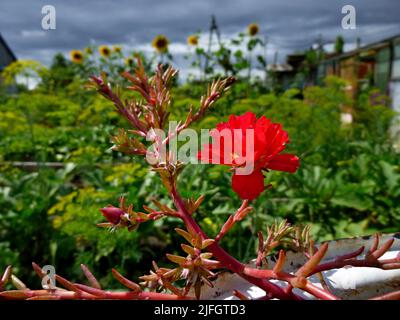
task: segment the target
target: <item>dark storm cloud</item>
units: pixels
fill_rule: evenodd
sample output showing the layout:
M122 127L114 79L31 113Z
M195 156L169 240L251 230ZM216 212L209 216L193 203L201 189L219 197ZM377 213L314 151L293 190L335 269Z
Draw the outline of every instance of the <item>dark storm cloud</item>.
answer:
M18 57L37 59L48 64L52 55L58 51L67 52L72 49L86 47L90 41L99 44L121 44L129 47L142 46L149 43L156 34L162 33L167 35L173 43L184 43L187 35L200 30L207 31L211 14L215 14L223 35L230 35L245 29L249 22L259 23L273 50L279 50L281 56L294 50L307 48L321 35L323 40L333 40L338 34L342 34L348 42L355 42L356 37L361 37L364 43L381 39L400 32L400 2L395 0L359 0L355 1L319 0L298 0L294 1L272 0L165 0L161 1L147 0L121 0L117 1L93 0L1 0L0 9L0 31ZM55 5L57 15L57 29L52 31L42 31L41 26L41 7L47 4ZM355 5L357 12L357 30L341 30L341 7L346 4Z

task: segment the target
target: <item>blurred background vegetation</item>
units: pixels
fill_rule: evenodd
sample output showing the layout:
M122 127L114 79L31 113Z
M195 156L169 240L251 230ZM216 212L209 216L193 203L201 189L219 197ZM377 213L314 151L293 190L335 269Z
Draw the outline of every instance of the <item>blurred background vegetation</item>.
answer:
M89 47L82 51L73 51L70 60L61 55L55 56L52 65L47 68L34 61L16 61L4 70L0 101L0 269L9 264L14 265L16 274L30 285L34 280L31 262L54 265L58 273L72 280L80 277L79 263L87 264L106 286L114 287L110 274L112 266L133 279L147 271L153 258L165 264L164 253L176 252L180 238L170 231L181 223L171 218L141 225L138 231L129 233L124 230L113 233L95 226L104 220L98 208L117 203L119 196L124 195L138 209L155 197L164 203L172 205L158 178L141 160L110 151L110 136L120 127L128 128L128 124L114 112L113 106L99 95L84 88L89 74L105 72L111 82L125 85L119 73L124 70L132 71L135 66L134 54L126 58L118 48L100 48L100 57L95 56L96 48ZM197 76L175 83L173 91L172 119L181 119L188 111L191 104L198 107L199 99L207 87L206 80L223 74L236 74L239 80L229 93L215 105L210 113L196 125L196 129L213 127L231 114L242 114L249 110L283 124L292 140L287 150L300 156L303 164L295 175L271 171L265 180L273 186L254 202L255 210L224 239L223 246L238 259L247 260L254 258L258 230L263 230L276 219L288 219L291 223L311 225L314 237L319 240L371 234L376 231L391 232L400 230L400 178L399 155L392 146L388 130L394 115L387 98L372 87L366 87L355 100L346 94L346 81L329 76L321 86L293 87L285 91L268 83L261 77L251 77L251 65L241 50L223 47L210 54L198 47L189 57L200 71ZM222 166L190 165L180 177L179 187L183 196L205 195L205 200L196 214L196 218L209 236L215 236L225 220L241 203L230 187L231 174ZM166 48L155 48L157 53L151 60L143 57L148 71L160 60L167 63L172 59ZM239 35L232 43L233 48L245 40L249 51L263 41ZM352 121L343 121L343 114L351 109ZM262 57L255 57L262 66ZM32 78L36 85L31 87Z

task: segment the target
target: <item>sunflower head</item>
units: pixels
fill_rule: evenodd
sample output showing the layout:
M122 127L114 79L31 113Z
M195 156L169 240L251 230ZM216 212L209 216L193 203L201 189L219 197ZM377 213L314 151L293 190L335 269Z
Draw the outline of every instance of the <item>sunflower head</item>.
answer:
M91 47L86 47L84 50L86 54L90 55L93 54L93 51Z
M252 24L249 24L248 29L248 33L250 36L254 36L259 33L259 28L258 24L254 23L250 23Z
M79 64L83 62L83 53L79 50L72 50L70 53L70 57L72 61L72 62L77 63Z
M158 35L153 39L152 44L152 45L159 53L165 52L167 51L169 43L169 40L163 35Z
M99 52L101 56L105 57L109 57L111 53L111 51L109 47L105 45L103 45L99 47Z
M118 46L114 45L113 47L113 51L117 53L120 53L122 50L121 46Z
M108 73L104 71L103 70L100 74L101 79L107 79L108 75Z
M196 46L198 45L198 41L199 39L198 35L190 35L187 39L187 43L191 46Z
M132 66L134 61L135 60L131 57L127 57L125 60L125 64L128 66Z

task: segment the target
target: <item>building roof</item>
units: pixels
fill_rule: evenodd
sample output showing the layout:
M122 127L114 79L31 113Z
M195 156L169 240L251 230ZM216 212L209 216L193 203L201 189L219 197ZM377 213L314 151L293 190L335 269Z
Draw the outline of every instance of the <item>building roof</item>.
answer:
M328 54L328 56L322 61L325 61L341 59L353 56L365 51L374 50L382 48L388 46L391 42L396 40L400 40L400 34L375 42L371 43L344 53L338 54Z
M0 71L2 70L11 63L17 60L16 56L15 55L5 41L0 32Z

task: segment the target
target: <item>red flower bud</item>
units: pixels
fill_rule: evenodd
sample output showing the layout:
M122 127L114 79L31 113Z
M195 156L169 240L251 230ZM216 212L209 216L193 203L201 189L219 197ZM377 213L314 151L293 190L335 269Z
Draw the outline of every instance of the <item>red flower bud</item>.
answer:
M104 84L103 80L100 77L93 75L89 77L91 78L89 79L92 79L96 84L100 86L104 85Z
M121 219L121 217L124 213L124 211L119 208L111 206L107 206L109 207L101 208L100 210L105 218L111 223L114 225L116 225L120 223Z

